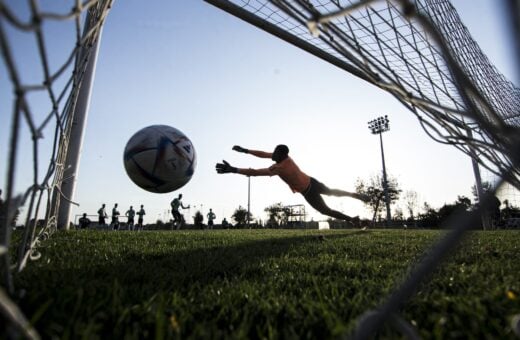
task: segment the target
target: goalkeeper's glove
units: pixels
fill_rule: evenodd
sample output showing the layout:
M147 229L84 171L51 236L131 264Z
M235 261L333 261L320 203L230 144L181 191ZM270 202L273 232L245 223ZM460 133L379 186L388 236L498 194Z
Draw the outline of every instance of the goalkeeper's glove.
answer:
M236 145L234 146L233 146L232 150L239 152L245 153L249 153L249 150L241 147L237 145Z
M237 168L230 165L227 161L223 160L223 163L217 163L216 165L216 169L217 173L221 174L228 173L237 173L238 171L238 169Z

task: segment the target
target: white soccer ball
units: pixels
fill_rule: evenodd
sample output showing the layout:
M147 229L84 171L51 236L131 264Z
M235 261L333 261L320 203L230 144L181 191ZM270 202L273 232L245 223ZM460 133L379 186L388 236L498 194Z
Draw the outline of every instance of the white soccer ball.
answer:
M142 129L135 133L128 141L124 151L124 164L127 174L134 183L145 190L156 193L167 193L176 190L180 188L190 181L194 173L196 165L196 154L194 146L188 137L178 129L164 125L153 125Z

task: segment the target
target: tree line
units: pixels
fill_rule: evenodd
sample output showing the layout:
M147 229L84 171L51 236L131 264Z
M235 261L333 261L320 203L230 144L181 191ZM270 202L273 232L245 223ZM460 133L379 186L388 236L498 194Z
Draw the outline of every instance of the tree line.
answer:
M389 226L400 227L433 228L449 228L446 222L451 215L456 212L467 213L479 208L476 186L471 187L474 200L460 194L454 202L445 204L436 210L427 201L420 204L418 193L413 190L403 191L395 177L389 176L388 181L388 189L389 203L392 208L392 218ZM358 178L355 185L355 192L369 196L370 200L364 204L371 213L372 218L364 222L374 225L386 225L386 211L383 182L380 175L374 175L365 180ZM250 212L241 206L234 211L232 218L237 227L249 225L268 227L285 227L294 225L290 220L291 213L290 208L279 202L264 208L268 220L255 219ZM495 196L491 205L486 212L493 228L502 228L507 226L507 221L520 218L520 208L516 206L507 200L501 201ZM484 193L490 192L492 185L488 182L483 182L483 189ZM329 219L330 225L342 226L342 222ZM477 225L474 229L482 229L483 225ZM397 202L401 201L402 205L397 206Z

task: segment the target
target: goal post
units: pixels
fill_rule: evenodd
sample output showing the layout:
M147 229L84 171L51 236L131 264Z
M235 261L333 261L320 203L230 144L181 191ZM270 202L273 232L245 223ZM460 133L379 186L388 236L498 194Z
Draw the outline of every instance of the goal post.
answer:
M54 195L54 199L53 206L57 207L58 211L57 216L57 228L68 230L70 225L71 209L71 204L73 204L76 185L77 184L82 147L90 103L92 89L95 75L96 65L102 33L102 27L99 27L99 32L96 39L92 42L92 46L84 50L80 54L80 59L87 59L87 65L81 81L80 87L77 98L76 105L70 108L73 112L68 142L63 142L67 145L66 149L65 166L59 192ZM86 24L84 30L84 38L91 28L90 22L92 22L91 13L89 12L86 18Z
M10 295L14 293L13 274L22 270L30 259L38 259L38 245L58 228L58 211L61 217L59 227L67 229L70 216L70 201L73 195L94 73L102 27L114 0L95 0L73 1L71 7L48 2L29 1L0 1L0 61L8 77L2 77L2 86L11 90L7 101L2 101L3 118L11 123L2 126L10 135L8 145L1 145L5 172L4 196L0 205L0 270L2 285ZM15 244L11 243L12 232L19 216L23 226L22 235ZM13 252L12 247L17 247L17 256L12 256Z

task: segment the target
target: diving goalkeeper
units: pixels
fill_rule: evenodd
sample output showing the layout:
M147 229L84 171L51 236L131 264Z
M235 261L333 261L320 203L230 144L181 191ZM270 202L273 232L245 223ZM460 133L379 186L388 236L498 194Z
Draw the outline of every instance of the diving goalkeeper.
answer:
M314 178L309 176L299 169L299 168L289 155L289 148L285 145L277 145L273 153L261 151L246 149L236 145L231 148L235 151L249 154L261 158L270 158L276 163L271 166L263 169L239 168L234 167L224 160L223 163L216 163L216 172L220 174L231 173L236 173L248 176L272 176L276 175L286 182L294 193L301 193L307 202L315 209L323 214L340 220L344 220L352 223L357 226L359 223L359 217L351 217L328 207L321 195L336 196L346 196L365 201L369 200L368 196L336 189L331 189Z

